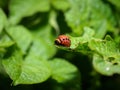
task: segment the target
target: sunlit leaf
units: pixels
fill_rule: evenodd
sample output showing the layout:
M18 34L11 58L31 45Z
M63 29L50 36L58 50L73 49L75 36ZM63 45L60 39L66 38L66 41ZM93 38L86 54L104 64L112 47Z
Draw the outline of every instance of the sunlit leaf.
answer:
M29 53L30 54L32 55L33 54L38 57L41 57L47 59L51 57L55 54L56 50L55 46L54 45L54 41L53 43L54 39L54 38L51 34L51 28L48 24L48 26L46 26L39 28L36 30L35 30L32 32L34 37L34 40Z
M20 74L21 74L22 60L23 60L21 52L17 51L15 51L10 53L14 53L9 57L4 59L2 62L5 69L8 74L13 81L17 80Z
M6 30L10 36L14 41L15 42L16 42L18 46L22 51L25 55L26 51L29 47L32 41L32 36L30 32L28 31L29 30L22 26L15 26L13 27L6 28L8 29Z
M100 0L69 0L71 5L71 8L65 13L65 17L68 24L72 29L74 34L75 32L78 36L79 35L84 31L82 31L85 26L87 26L91 27L95 29L95 36L98 38L102 38L106 34L107 30L114 30L114 25L115 27L116 23L114 16L112 14L111 10L108 5L106 5Z
M28 56L23 63L21 68L21 72L19 76L15 82L14 81L14 85L21 84L32 84L39 83L43 82L49 78L51 74L51 71L47 62L45 62L47 61L40 58L38 58L34 56Z
M116 57L109 57L108 60L106 60L102 57L98 55L94 55L93 61L93 65L95 69L99 72L104 75L108 75L109 76L115 74L120 74L120 55Z
M95 54L93 60L93 65L97 71L105 75L112 75L116 73L120 73L120 52L118 48L118 46L108 35L105 40L97 40L99 41L94 40L89 43L89 45L90 49L97 53L98 55Z

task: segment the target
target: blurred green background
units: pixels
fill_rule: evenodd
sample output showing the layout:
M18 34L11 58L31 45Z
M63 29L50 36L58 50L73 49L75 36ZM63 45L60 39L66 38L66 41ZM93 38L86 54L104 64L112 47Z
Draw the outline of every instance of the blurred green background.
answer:
M0 89L3 90L62 90L120 90L120 74L114 74L110 76L104 75L101 74L94 69L92 63L92 55L75 52L68 51L57 48L54 44L54 40L56 39L58 35L63 34L67 34L75 37L79 36L83 34L83 28L87 26L93 29L95 33L95 38L102 39L108 34L120 45L120 0L0 0ZM50 63L52 70L50 70L46 63ZM20 78L18 79L19 74ZM38 70L42 70L39 72ZM28 78L30 77L33 79Z

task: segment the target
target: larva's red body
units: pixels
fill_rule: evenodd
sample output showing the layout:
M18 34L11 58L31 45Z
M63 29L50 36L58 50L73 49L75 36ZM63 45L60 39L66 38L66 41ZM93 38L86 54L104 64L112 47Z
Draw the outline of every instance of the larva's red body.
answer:
M55 44L58 45L68 47L70 47L71 43L71 42L68 36L64 35L59 35L57 39L55 40Z

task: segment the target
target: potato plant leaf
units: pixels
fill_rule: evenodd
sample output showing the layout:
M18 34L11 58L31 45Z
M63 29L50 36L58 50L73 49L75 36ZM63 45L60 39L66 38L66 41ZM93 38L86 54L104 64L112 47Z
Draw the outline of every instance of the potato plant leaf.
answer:
M32 36L30 32L27 30L29 29L27 29L23 26L11 26L13 27L8 27L6 30L10 37L12 38L14 42L16 42L18 46L25 55L26 51L31 43L32 41Z
M51 71L49 67L49 65L46 60L44 60L40 58L38 58L34 56L28 56L23 63L21 68L21 72L18 78L17 79L14 83L14 85L23 84L31 84L40 83L47 80L50 76L51 75Z
M100 73L104 75L110 76L114 74L120 74L120 55L115 57L110 57L106 60L101 56L96 54L95 56L94 54L93 61L93 66L95 69L96 70Z
M93 57L93 65L97 71L105 75L112 75L116 73L120 74L120 49L119 49L117 44L111 39L112 38L108 36L107 35L105 40L92 40L89 44L89 48L90 46L91 50L95 51L98 55L95 54Z
M75 66L63 59L56 58L54 59L49 62L52 70L52 78L58 82L61 83L63 83L73 79L77 77L76 76L78 72L77 68Z
M19 0L11 0L10 3L10 8L9 6L10 11L9 20L11 24L15 24L19 23L22 18L28 16L32 15L38 12L45 12L49 10L50 8L49 0L27 0L23 1ZM23 6L24 8L25 9L22 8Z
M6 58L3 60L2 59L2 63L5 69L9 76L13 81L14 82L17 80L21 73L22 72L21 69L23 61L21 60L23 60L22 55L20 51L16 50L17 51L11 52L12 54L10 57Z
M65 11L66 10L70 7L70 4L68 0L51 0L52 4L54 7L56 9Z
M51 29L52 31L51 26L47 25L48 26L44 26L40 28L36 29L35 28L32 32L34 39L33 38L33 43L29 52L29 54L33 55L31 54L33 54L38 57L41 57L46 59L50 58L56 53L56 49L53 42L54 40L54 38L51 34Z
M100 0L68 0L70 1L70 5L71 7L66 13L65 11L65 15L66 21L71 28L72 28L73 32L74 33L78 35L79 35L84 31L82 31L85 26L93 27L95 30L95 37L100 38L101 38L105 35L106 31L110 30L113 31L114 29L115 24L116 26L116 22L114 16L114 14L113 16L111 10L108 5L106 5Z
M3 60L2 62L5 69L8 74L13 81L14 86L15 85L22 84L31 84L40 83L46 80L50 77L51 73L51 70L48 63L47 62L47 61L41 58L39 58L33 55L28 55L24 60L22 53L21 53L18 51L14 52L13 53L10 57L9 57Z

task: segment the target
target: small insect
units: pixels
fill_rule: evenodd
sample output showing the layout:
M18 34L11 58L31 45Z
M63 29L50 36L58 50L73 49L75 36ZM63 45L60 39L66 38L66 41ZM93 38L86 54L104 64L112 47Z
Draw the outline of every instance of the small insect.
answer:
M68 36L64 35L59 35L57 39L55 41L56 46L57 45L66 47L70 47L71 43L71 41Z

